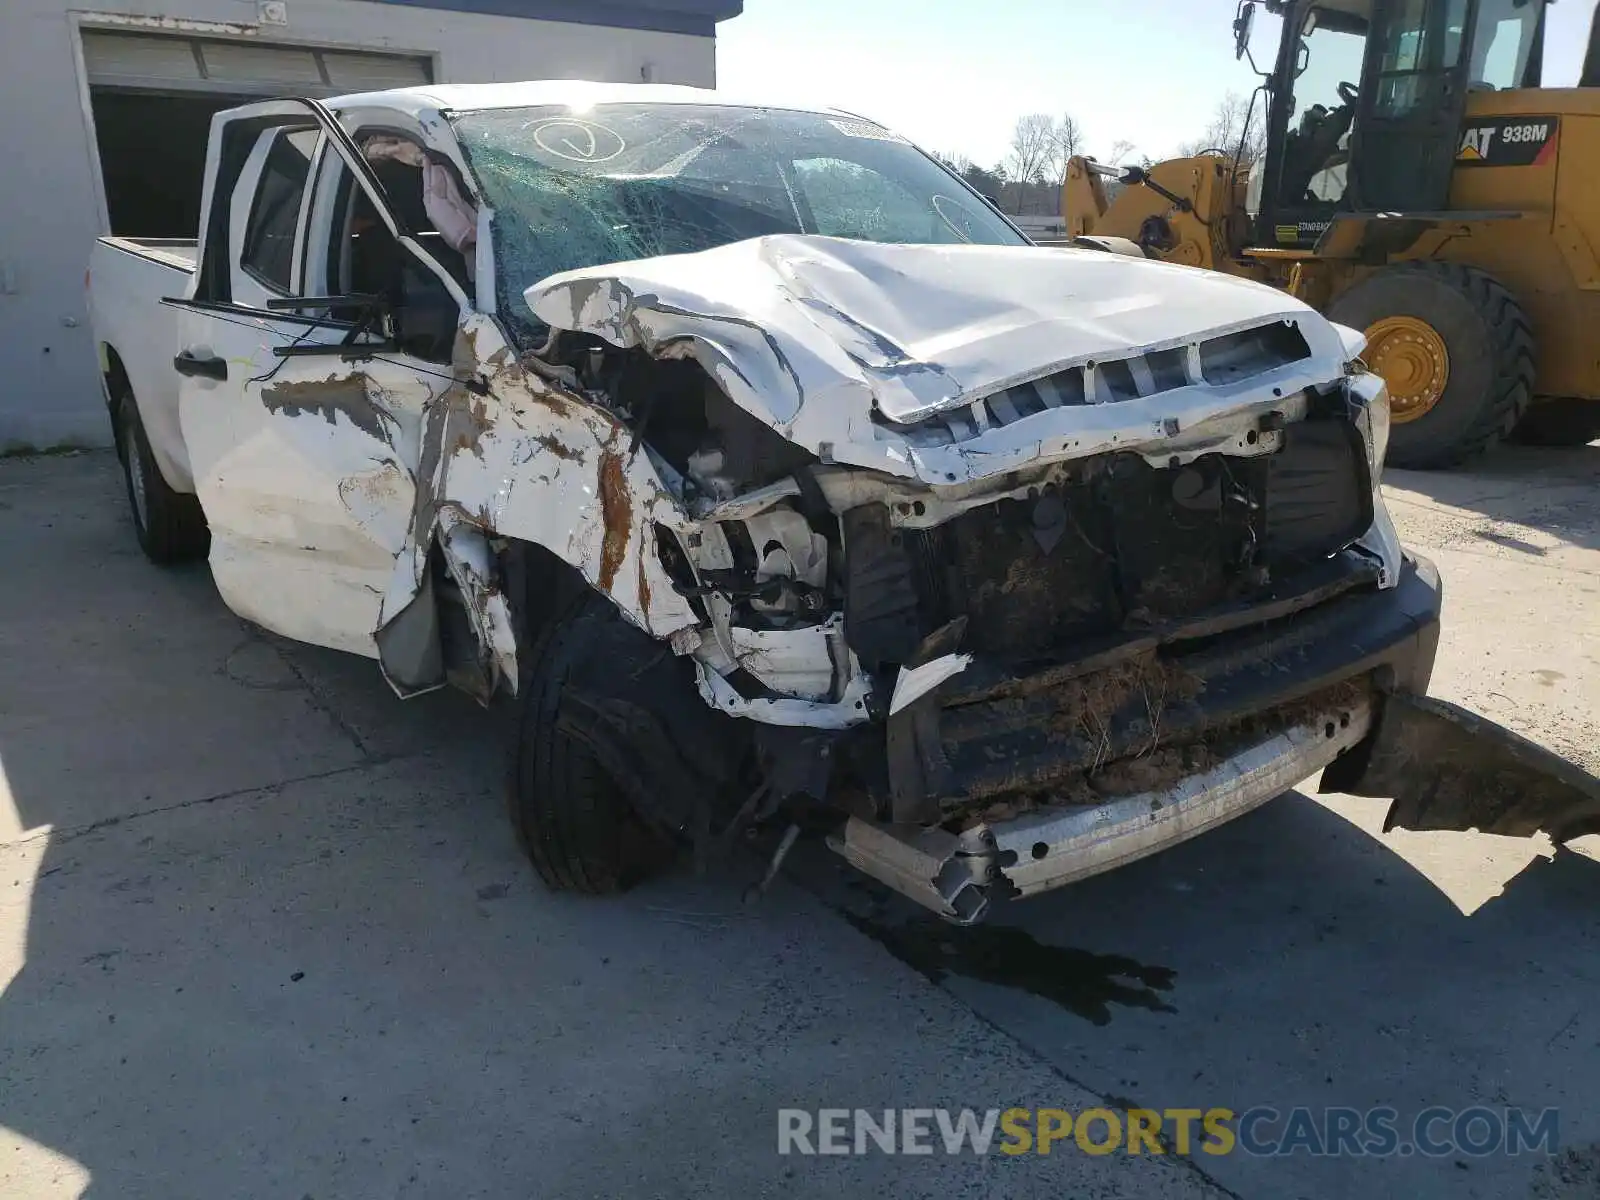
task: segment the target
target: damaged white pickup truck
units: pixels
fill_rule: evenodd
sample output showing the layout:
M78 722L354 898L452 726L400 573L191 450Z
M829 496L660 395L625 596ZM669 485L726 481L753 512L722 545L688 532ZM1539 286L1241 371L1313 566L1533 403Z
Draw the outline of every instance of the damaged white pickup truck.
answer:
M733 104L709 91L541 83L435 88L255 104L215 118L198 245L103 239L92 259L92 308L139 541L156 562L203 554L234 611L282 635L373 657L401 697L450 684L522 706L510 805L518 835L547 883L592 892L628 886L683 841L710 847L757 822L819 830L849 862L957 923L977 922L996 898L1040 892L1158 850L1251 809L1325 767L1325 788L1396 798L1390 824L1569 837L1600 829L1600 781L1472 715L1424 698L1439 632L1440 584L1432 566L1403 552L1376 488L1389 428L1384 384L1359 365L1360 339L1281 293L1229 278L1092 250L1036 249L963 182L900 137L854 115Z

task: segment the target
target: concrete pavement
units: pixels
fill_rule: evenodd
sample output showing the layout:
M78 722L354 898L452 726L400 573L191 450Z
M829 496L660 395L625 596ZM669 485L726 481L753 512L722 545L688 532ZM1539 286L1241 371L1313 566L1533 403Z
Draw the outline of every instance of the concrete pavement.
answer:
M204 566L167 573L146 564L133 542L113 456L0 461L0 765L0 1197L168 1200L260 1197L799 1196L1221 1196L1187 1165L1125 1158L778 1158L778 1107L991 1107L999 1097L1082 1108L1095 1098L787 884L754 910L740 906L737 880L676 876L612 902L548 895L516 851L503 811L504 729L454 694L400 704L366 661L274 641L247 628L220 605Z
M203 568L158 572L134 547L113 457L0 461L0 767L0 1079L0 1195L25 1197L807 1195L1335 1197L1348 1195L1593 1197L1600 1128L1600 869L1591 844L1550 859L1548 846L1470 835L1381 834L1382 802L1294 794L1187 847L1006 912L997 926L958 932L924 919L812 851L760 907L741 907L737 879L680 874L614 901L548 895L517 854L502 814L503 720L451 694L397 702L368 662L268 639L225 612ZM1396 518L1447 573L1447 629L1434 688L1594 766L1600 739L1600 446L1565 454L1508 451L1471 475L1395 477ZM1087 1106L1102 1100L1150 1107L1559 1105L1565 1160L1142 1158L778 1158L777 1107Z

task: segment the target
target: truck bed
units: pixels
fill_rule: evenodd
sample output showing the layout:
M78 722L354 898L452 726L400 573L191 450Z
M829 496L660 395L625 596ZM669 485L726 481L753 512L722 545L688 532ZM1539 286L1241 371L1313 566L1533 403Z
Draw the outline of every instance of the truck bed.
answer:
M197 240L102 237L92 246L89 279L89 307L107 387L107 398L115 422L115 407L131 396L139 411L156 465L172 489L192 493L194 486L181 431L178 402L178 377L173 367L179 329L178 311L161 303L162 299L188 295L198 260Z
M189 273L194 271L198 258L197 239L132 238L109 236L98 239L101 243L121 251L154 261L169 267Z

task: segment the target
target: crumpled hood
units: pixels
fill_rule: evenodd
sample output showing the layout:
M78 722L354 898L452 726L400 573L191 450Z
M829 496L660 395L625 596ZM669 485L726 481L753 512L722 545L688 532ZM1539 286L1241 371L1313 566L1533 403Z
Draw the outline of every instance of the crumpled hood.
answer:
M621 347L640 346L657 354L665 344L683 340L741 406L763 412L786 433L807 408L826 402L837 420L877 413L902 424L1085 361L1120 358L1282 318L1299 323L1315 357L1342 363L1342 344L1333 326L1283 292L1230 276L1095 251L1025 247L891 245L821 237L783 235L740 242L704 252L611 264L552 276L527 289L526 300L540 320L557 329L589 332Z

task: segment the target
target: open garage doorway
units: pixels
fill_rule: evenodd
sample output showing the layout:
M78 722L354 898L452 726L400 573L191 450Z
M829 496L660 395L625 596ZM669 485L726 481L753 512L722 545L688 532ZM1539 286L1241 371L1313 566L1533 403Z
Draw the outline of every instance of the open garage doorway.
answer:
M80 35L110 233L115 235L157 239L197 238L210 118L216 113L245 103L281 96L328 96L395 87L416 86L432 82L432 59L420 56L245 41L163 35L85 28Z
M196 238L199 225L204 168L211 115L258 97L205 94L166 94L91 87L91 104L110 229L113 235L147 238Z

